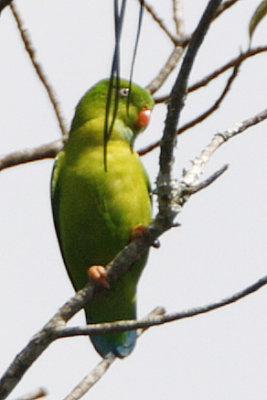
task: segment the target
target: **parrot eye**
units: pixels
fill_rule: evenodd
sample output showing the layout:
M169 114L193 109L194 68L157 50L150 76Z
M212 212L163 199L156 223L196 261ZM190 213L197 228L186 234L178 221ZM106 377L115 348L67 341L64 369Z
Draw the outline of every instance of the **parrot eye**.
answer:
M124 98L128 97L129 93L129 88L120 88L119 92L120 96Z

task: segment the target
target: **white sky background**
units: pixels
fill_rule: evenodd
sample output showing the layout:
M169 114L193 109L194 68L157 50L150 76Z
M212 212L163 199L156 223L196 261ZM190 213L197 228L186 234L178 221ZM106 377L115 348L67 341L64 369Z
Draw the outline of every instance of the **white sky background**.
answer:
M214 184L191 199L178 219L182 227L163 235L160 250L153 250L138 288L138 313L141 318L160 304L170 312L182 310L219 300L247 286L266 274L267 224L267 122L247 131L220 149L209 164L207 176L226 163L230 164L229 170ZM150 329L141 338L131 356L114 364L102 380L84 397L92 399L123 399L132 400L150 398L157 400L176 398L186 400L232 399L255 400L266 399L267 387L266 378L267 356L266 334L267 320L266 313L267 287L235 304L202 316ZM2 171L0 175L0 263L1 267L0 294L1 313L0 368L1 376L15 355L73 293L61 259L51 216L49 190L52 160L45 160ZM31 36L38 58L55 90L67 122L71 121L76 103L90 86L109 74L113 43L112 1L20 0L17 4ZM9 9L5 8L0 17L0 120L1 154L59 139L60 134L52 109L26 55ZM226 129L266 108L267 78L267 54L262 54L244 63L231 91L217 113L178 140L174 173L178 176L216 132ZM12 399L39 386L45 386L49 392L48 400L62 399L101 359L87 338L77 337L54 342L32 367L12 394ZM192 83L233 57L248 44L247 26L249 19L260 0L243 0L214 23L201 49L191 77ZM171 49L171 45L147 14L144 19L141 40L134 76L136 82L144 86L155 76ZM219 95L226 79L226 75L189 97L182 116L184 122L204 111ZM128 77L138 11L137 1L129 1L123 34L122 59L122 76ZM155 107L152 124L137 143L137 149L161 136L164 118L164 106ZM207 1L186 0L185 4L186 30L189 34L195 26ZM155 0L150 2L162 17L173 27L170 15L171 1ZM158 169L157 160L158 150L142 159L153 182ZM255 33L253 45L266 44L267 22L265 18ZM85 323L82 312L69 323L77 326ZM171 83L171 78L160 93L166 93Z

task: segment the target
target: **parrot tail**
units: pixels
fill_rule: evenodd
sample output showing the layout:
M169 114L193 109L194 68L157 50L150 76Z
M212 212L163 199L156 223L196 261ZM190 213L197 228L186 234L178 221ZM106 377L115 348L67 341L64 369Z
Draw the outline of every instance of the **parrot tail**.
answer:
M105 289L91 300L85 307L86 320L88 324L106 322L129 320L136 320L136 290L137 282L147 257L147 253L136 262L128 272L120 277L109 289ZM137 334L136 330L127 330L129 331L107 333L91 335L91 340L96 350L103 358L107 358L111 354L119 358L123 358L129 355L134 348L136 341Z
M96 350L103 358L107 358L111 354L117 356L115 357L123 358L129 355L132 351L135 345L136 339L136 331L132 330L132 331L116 333L111 334L93 335L91 336L91 340Z

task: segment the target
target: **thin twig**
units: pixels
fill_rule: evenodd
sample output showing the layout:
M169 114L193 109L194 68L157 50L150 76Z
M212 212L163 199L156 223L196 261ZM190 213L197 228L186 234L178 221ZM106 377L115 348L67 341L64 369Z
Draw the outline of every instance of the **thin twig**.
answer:
M183 192L185 197L187 196L187 194L190 196L206 188L213 183L225 172L226 172L229 166L229 165L226 164L206 179L199 183L200 184L196 184L193 186L189 186L186 188L185 188Z
M184 48L182 47L175 47L172 51L170 55L165 63L157 75L146 87L147 90L152 94L153 94L160 89L160 88L175 68L176 67L184 52Z
M228 70L232 68L236 65L241 63L249 58L267 51L267 46L261 46L256 48L250 49L245 52L243 52L236 57L217 69L211 73L194 84L188 87L187 93L190 93L202 87L204 87L213 80ZM156 103L162 103L168 101L170 95L166 95L164 96L156 97L155 100Z
M175 312L175 313L157 316L151 316L139 321L132 320L90 325L79 327L74 327L59 329L58 332L59 337L68 337L89 335L98 333L99 334L110 332L119 332L127 330L140 329L145 329L171 322L189 318L210 312L231 304L238 301L247 296L257 291L267 285L267 275L266 275L247 287L221 300L216 301L206 305L196 307L180 312Z
M179 135L198 124L207 118L220 107L221 104L224 99L229 91L234 80L237 76L238 71L240 64L238 64L234 67L233 72L227 81L225 87L220 95L216 101L208 109L198 116L192 120L188 122L183 125L177 130L176 135ZM163 140L158 140L142 149L138 151L138 155L142 156L150 152L161 145L162 141Z
M246 52L242 52L239 55L210 74L203 78L199 81L192 85L188 88L188 92L192 92L200 88L205 86L220 75L233 67L237 65L241 65L241 63L251 57L256 55L267 51L267 46L262 46L256 48L247 50Z
M214 18L214 19L219 17L223 12L227 10L238 2L240 0L225 0L220 6L218 9L218 10Z
M37 75L44 87L46 91L50 101L53 108L61 131L63 137L67 135L67 130L64 124L63 118L55 95L53 90L51 86L48 82L48 80L40 64L37 62L34 50L29 36L27 32L23 27L22 21L18 11L13 1L10 4L10 8L17 25L20 35L25 47L26 51L27 52L34 69Z
M87 375L83 379L73 390L70 394L66 396L64 400L77 400L81 398L85 394L99 381L116 359L116 356L109 355L108 358L104 359ZM164 315L165 310L159 307L158 307L147 316L148 320L155 317ZM144 332L147 328L143 328L138 331L138 337Z
M205 148L202 152L200 156L195 159L192 165L188 171L184 173L183 180L186 186L194 186L198 184L199 178L211 157L217 149L230 139L245 131L247 129L267 119L267 109L266 109L254 116L242 122L237 124L221 133L217 133L210 142Z
M177 43L177 38L171 33L162 20L153 9L146 1L143 1L143 5L146 11L150 14L152 18L162 30L168 37L173 43L176 47ZM139 0L138 0L139 2L141 1Z
M98 364L89 374L85 376L79 384L73 389L71 393L64 398L64 400L78 400L88 392L103 376L116 359L115 355L110 355L110 356L106 358L101 360Z
M184 105L184 100L187 88L188 79L196 56L213 18L222 0L210 0L196 29L188 46L187 51L177 78L171 93L171 97L169 101L165 127L161 144L160 159L160 171L157 181L159 188L159 210L166 214L163 210L168 208L168 191L169 181L171 178L171 172L173 161L173 151L176 141L176 131L182 109ZM166 224L169 217L165 215L166 221Z
M185 30L183 14L183 7L182 0L172 0L173 8L173 18L176 30L177 37L178 36L184 36Z
M233 69L232 73L228 79L224 88L221 94L211 107L193 120L181 127L178 133L176 134L180 134L185 131L206 119L208 117L219 108L222 102L231 88L232 85L238 74L240 64L237 64Z

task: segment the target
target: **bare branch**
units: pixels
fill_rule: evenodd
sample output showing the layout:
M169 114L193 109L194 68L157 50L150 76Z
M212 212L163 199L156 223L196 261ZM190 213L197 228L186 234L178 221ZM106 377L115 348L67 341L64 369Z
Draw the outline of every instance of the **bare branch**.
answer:
M233 68L236 65L241 65L241 63L249 58L261 53L266 52L267 50L267 46L263 46L252 49L250 49L245 52L243 52L233 59L231 60L227 63L200 80L194 84L188 87L187 93L190 93L202 87L204 87L213 80L225 72L229 69ZM168 100L170 96L168 95L163 95L165 96L156 97L155 100L156 103L162 103L168 101Z
M64 400L77 400L79 399L85 394L101 379L108 369L116 359L115 355L110 355L110 356L106 358L101 360L99 363L89 374L85 376L81 382L75 387L71 393L64 398Z
M227 81L225 87L222 92L221 94L212 106L211 106L204 112L192 120L188 122L183 125L177 130L176 135L180 135L181 134L187 130L198 124L207 118L220 107L221 104L224 99L229 91L234 80L237 76L240 64L237 64L234 68L233 72ZM155 142L138 151L138 155L142 156L148 153L161 145L162 141L163 140L159 140Z
M0 171L7 168L19 165L30 162L44 159L49 158L54 158L57 154L63 147L63 140L59 140L33 148L27 149L19 150L6 155L0 157Z
M183 192L184 196L194 194L204 189L213 183L227 170L229 166L226 164L217 171L210 176L209 177L198 184L193 185L195 186L189 186L186 190L185 188Z
M108 358L104 359L86 376L83 379L64 400L78 400L94 386L98 381L106 372L107 370L116 359L116 357L111 354ZM159 307L158 307L147 316L147 318L155 318L153 317L164 315L165 310ZM138 337L144 332L147 328L143 328L138 331Z
M172 51L170 55L165 63L157 75L146 87L147 90L152 94L153 94L160 89L160 88L175 68L176 67L184 52L184 48L180 47L175 47Z
M159 187L159 209L162 210L168 207L168 193L166 197L166 190L168 191L169 182L171 173L171 169L173 161L173 150L175 146L176 138L176 131L181 111L184 105L184 98L186 93L188 80L192 67L194 61L201 44L205 36L213 18L222 0L210 0L196 29L189 44L186 54L176 81L172 90L170 101L169 100L166 122L161 145L160 160L160 170L157 182ZM166 214L166 223L168 218Z
M254 283L224 299L205 305L196 307L180 312L176 312L171 314L157 315L150 315L142 320L138 321L132 320L98 324L82 326L83 327L74 327L58 329L58 337L70 337L84 335L98 334L110 332L117 332L134 329L145 329L171 322L193 317L198 315L207 313L218 309L236 302L249 295L257 291L267 285L267 275L258 280Z
M35 52L31 43L31 41L27 32L23 27L22 21L14 2L10 2L10 8L17 25L20 35L25 47L26 51L27 52L34 69L37 75L44 87L46 91L50 101L55 113L63 137L67 135L67 130L64 124L63 118L55 95L53 90L51 86L48 82L48 80L44 73L43 69L36 59Z
M218 9L217 14L216 12L215 18L219 17L223 12L227 10L238 2L240 0L225 0L220 6Z
M234 126L221 133L217 133L213 138L211 142L206 147L202 152L200 156L195 159L192 165L188 171L184 175L183 180L185 185L190 186L194 186L198 184L200 175L202 174L205 167L207 163L216 150L230 139L243 132L247 129L267 119L267 108L265 110L252 117L248 119L243 121L242 123L238 123Z
M219 108L222 102L226 96L230 89L234 80L236 79L239 70L240 64L241 63L237 64L236 64L231 75L230 76L227 81L224 89L219 97L210 108L197 117L191 121L185 124L177 131L177 135L178 135L189 129L197 124L201 122L208 117Z
M256 55L267 51L267 46L261 46L263 47L259 47L252 49L250 49L245 52L242 52L236 57L207 76L194 84L188 88L188 93L196 90L200 88L205 86L213 80L229 69L237 65L239 65L244 61L251 57Z
M18 400L35 400L41 398L45 396L47 396L48 393L47 393L46 389L42 388L37 388L31 392L24 395L18 398L15 399Z
M175 25L176 30L176 34L179 36L184 36L185 31L183 13L183 4L182 0L174 0L172 1L173 5L173 18Z
M143 3L143 5L146 10L151 16L152 18L173 43L176 47L177 43L177 38L171 33L162 20L148 3L144 0ZM139 0L138 0L139 2L141 1Z

